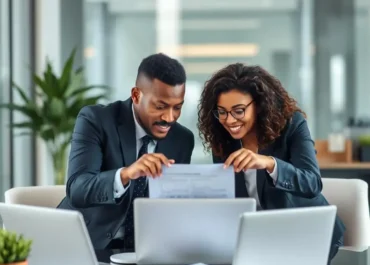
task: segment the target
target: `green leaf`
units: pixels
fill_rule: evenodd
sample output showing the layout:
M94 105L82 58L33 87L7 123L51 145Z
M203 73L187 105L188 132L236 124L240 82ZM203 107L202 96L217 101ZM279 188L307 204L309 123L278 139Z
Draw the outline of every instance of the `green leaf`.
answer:
M52 128L49 126L44 126L40 131L40 136L43 140L47 142L48 141L52 141L56 138L54 132L53 128Z
M63 101L57 98L52 98L51 102L50 103L50 115L58 119L63 117L64 115L65 109L65 105Z
M69 84L72 70L76 49L73 49L72 53L71 54L66 62L64 66L60 80L60 87L63 92L66 90Z
M22 122L20 123L16 123L10 124L11 127L16 128L26 128L35 129L36 127L36 125L34 123L30 122Z
M13 82L13 87L15 87L17 91L20 95L25 103L28 103L30 100L26 95L24 91L17 85Z
M23 106L14 104L0 104L0 108L8 108L9 110L18 111L29 117L32 121L33 123L38 124L40 123L40 117L35 109L35 108L32 107L32 105L27 105Z
M46 86L47 86L53 91L53 95L60 95L62 94L61 90L57 76L53 73L53 69L50 63L51 62L47 62L47 69L44 73L44 79Z
M99 101L99 100L107 98L105 94L102 94L97 96L85 98L76 98L76 99L67 109L68 115L75 116L76 118L79 112L84 106L93 105L97 104Z
M24 239L22 235L17 235L16 233L12 232L2 229L0 229L0 242L0 264L6 264L21 261L25 261L28 257L31 250L32 241Z
M73 131L74 126L75 124L76 118L74 117L68 117L70 118L62 119L62 120L58 128L60 132L65 133L70 133L70 135Z
M83 67L82 66L78 68L75 72L75 74L78 74L82 72L83 71Z
M51 98L52 97L56 96L56 92L53 87L50 87L46 81L41 79L39 76L35 75L34 74L34 78L33 78L36 85L43 91L46 96Z
M68 98L71 93L79 88L84 86L84 77L83 72L79 72L81 73L73 74L71 76L70 81L68 86L64 92L64 98Z
M70 94L66 94L66 96L71 97L77 96L78 95L92 90L93 89L98 88L105 89L109 89L109 87L108 86L100 85L90 85L92 86L83 87L75 90L71 93Z

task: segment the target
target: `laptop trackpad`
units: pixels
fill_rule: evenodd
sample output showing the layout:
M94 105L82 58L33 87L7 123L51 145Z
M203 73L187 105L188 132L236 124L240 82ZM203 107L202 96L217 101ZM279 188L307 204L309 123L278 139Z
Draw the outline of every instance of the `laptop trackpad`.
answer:
M111 262L115 264L136 264L136 253L132 252L131 253L127 252L129 253L123 253L115 254L111 256L110 257Z

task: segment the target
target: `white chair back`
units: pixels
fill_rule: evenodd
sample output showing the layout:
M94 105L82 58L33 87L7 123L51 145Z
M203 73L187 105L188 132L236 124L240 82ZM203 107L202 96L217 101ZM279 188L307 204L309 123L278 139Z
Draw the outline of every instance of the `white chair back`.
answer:
M322 194L324 195L330 204L337 206L337 213L344 223L346 227L346 231L344 237L344 247L349 250L361 252L367 249L369 245L370 227L368 193L368 185L365 181L358 179L342 179L322 178L323 186Z
M17 187L10 189L5 192L5 203L14 204L18 204L45 207L56 208L61 201L66 195L66 185L57 185L55 186L37 186L21 187Z

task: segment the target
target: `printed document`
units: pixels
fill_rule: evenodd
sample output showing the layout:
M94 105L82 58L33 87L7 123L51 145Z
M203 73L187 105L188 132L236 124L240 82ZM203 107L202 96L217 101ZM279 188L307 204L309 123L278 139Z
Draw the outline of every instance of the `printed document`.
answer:
M230 167L226 169L223 168L223 164L209 164L205 165L195 164L174 164L170 167L163 167L162 175L156 179L148 178L149 192L149 197L152 198L235 198L235 181L233 167Z

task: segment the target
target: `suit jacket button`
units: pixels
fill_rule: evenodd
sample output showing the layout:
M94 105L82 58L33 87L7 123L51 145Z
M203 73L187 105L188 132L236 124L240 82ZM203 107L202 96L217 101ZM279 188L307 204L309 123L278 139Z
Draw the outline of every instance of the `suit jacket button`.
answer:
M106 234L109 239L113 238L112 237L112 234L110 233L108 233Z

